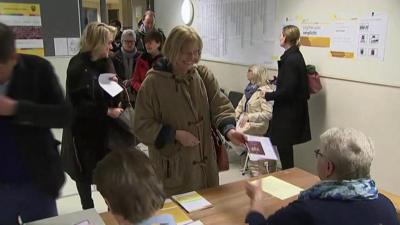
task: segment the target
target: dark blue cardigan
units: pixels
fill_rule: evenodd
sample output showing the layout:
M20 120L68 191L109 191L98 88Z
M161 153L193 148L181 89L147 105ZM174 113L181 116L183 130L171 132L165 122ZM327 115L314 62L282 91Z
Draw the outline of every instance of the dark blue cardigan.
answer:
M373 200L351 201L327 200L314 199L312 200L297 200L291 203L287 206L277 211L276 213L265 219L263 215L257 212L250 212L246 218L246 222L250 225L323 225L395 225L399 225L399 221L397 219L396 211L393 205L388 198L381 194L380 193L378 199Z

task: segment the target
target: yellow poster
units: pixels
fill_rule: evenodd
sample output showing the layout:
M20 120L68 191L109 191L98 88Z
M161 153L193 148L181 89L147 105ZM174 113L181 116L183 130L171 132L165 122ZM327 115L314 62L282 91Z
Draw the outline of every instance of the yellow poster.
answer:
M40 56L44 56L44 49L42 29L41 19L40 12L40 4L18 3L0 3L0 22L4 23L11 27L14 33L16 38L16 42L17 52L20 53L31 54Z

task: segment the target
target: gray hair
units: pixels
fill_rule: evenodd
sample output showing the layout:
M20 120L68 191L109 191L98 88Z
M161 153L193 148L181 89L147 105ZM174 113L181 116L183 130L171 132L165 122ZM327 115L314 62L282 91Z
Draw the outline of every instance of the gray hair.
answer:
M127 30L124 30L121 36L121 41L125 40L128 36L134 37L133 38L135 42L136 40L136 35L134 31L135 30L129 29L125 29Z
M320 137L320 149L322 154L329 160L335 164L335 172L339 180L345 180L365 178L370 178L370 168L374 155L374 147L371 139L361 132L352 128L332 128L324 132Z

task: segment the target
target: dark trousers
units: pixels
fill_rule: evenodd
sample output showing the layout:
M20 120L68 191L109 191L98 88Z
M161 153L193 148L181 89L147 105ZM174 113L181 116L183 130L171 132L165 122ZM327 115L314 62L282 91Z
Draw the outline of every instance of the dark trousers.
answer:
M282 166L282 170L287 169L295 167L294 166L293 146L291 145L287 146L279 145L277 147L280 159Z
M54 198L36 189L35 185L29 184L0 184L0 225L15 225L20 224L18 221L18 216L24 224L25 223L50 217L57 216L57 211L56 202Z
M83 182L77 181L76 184L77 189L80 197L82 208L83 210L87 209L94 208L94 203L92 198L91 183L89 182Z

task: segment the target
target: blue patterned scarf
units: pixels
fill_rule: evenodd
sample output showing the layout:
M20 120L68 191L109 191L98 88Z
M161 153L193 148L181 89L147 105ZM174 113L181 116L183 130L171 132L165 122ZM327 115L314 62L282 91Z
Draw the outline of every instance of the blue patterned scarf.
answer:
M247 112L247 103L248 101L251 97L257 90L260 87L256 84L252 84L251 81L246 87L244 91L246 99L245 106L245 107L244 111Z
M376 187L375 182L371 179L359 179L355 180L331 181L323 181L304 191L300 193L298 200L318 199L341 200L370 200L378 198L378 191Z

